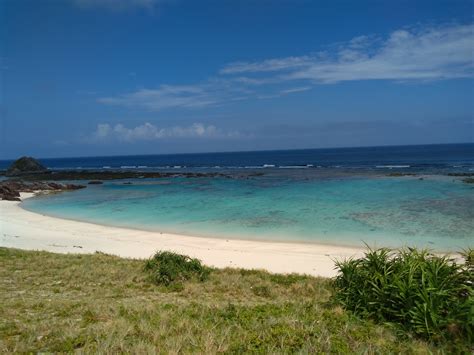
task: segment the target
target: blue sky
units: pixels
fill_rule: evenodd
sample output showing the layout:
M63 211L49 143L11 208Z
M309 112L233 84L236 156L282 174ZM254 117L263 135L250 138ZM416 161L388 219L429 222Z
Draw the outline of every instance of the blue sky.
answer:
M0 68L1 72L0 103L0 158L13 158L25 154L44 157L277 149L466 142L473 142L473 84L474 68L473 1L442 1L378 1L240 0L2 0L0 6Z

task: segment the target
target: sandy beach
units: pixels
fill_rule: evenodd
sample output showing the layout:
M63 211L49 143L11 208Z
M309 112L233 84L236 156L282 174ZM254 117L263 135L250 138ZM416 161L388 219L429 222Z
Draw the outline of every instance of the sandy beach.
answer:
M158 250L169 250L199 258L207 265L218 267L239 267L251 269L264 269L271 272L286 273L302 273L316 276L331 277L335 275L333 260L362 255L362 249L327 245L269 242L211 238L206 238L112 227L51 217L21 209L20 202L8 201L0 201L0 246L32 250L43 250L64 253L93 253L97 251L132 258L147 258ZM21 199L32 197L32 193L21 193Z

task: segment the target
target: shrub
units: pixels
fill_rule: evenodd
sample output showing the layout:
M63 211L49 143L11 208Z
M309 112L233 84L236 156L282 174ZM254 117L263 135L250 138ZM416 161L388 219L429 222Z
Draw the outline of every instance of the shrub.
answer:
M211 269L205 266L197 259L167 251L161 251L156 253L155 253L153 257L146 261L144 269L150 275L152 282L158 285L171 286L178 291L183 288L179 286L181 282L192 279L203 281L208 278Z
M376 250L369 250L363 258L336 262L336 267L339 271L334 283L337 298L346 308L363 317L370 318L376 321L394 323L419 336L435 341L444 338L463 338L468 341L473 341L474 317L474 302L472 258L473 254L472 250L464 253L466 263L459 265L446 257L438 257L426 251L409 248L396 252L384 248Z
M464 250L461 254L464 258L465 260L465 264L466 268L472 272L474 272L474 249L466 249L468 250Z

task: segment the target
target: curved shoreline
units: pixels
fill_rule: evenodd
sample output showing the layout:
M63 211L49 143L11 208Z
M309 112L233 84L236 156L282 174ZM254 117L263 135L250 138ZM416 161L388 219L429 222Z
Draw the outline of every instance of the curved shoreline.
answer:
M233 241L280 244L320 246L332 249L336 248L353 250L359 252L367 250L367 246L373 249L384 247L395 250L406 248L413 248L425 249L437 255L449 255L455 257L460 256L460 251L464 250L464 246L460 245L440 246L441 243L436 244L432 241L439 237L433 236L433 240L417 243L414 241L409 242L402 240L401 235L393 234L384 234L378 233L377 238L365 234L347 233L339 233L320 235L313 233L312 235L315 239L310 240L297 238L293 235L289 234L276 236L272 235L265 239L265 234L253 235L237 234L239 235L222 233L218 235L215 233L198 233L194 230L190 231L182 231L157 225L155 228L151 228L146 225L134 226L129 225L115 221L96 221L85 218L78 218L75 216L61 216L63 215L42 211L41 209L29 208L28 204L23 204L24 200L34 197L40 199L46 195L50 195L51 191L35 191L35 193L22 193L22 200L19 204L19 208L32 213L55 219L88 224L109 228L117 228L125 230L179 237L200 238L204 240L212 240L216 239L229 241ZM348 236L358 243L354 243L346 242ZM338 242L342 240L346 241L344 242Z
M246 242L271 243L282 244L315 245L330 247L343 248L361 250L365 248L348 244L343 244L339 243L335 244L326 243L318 241L318 242L297 239L293 241L286 239L271 239L244 237L227 236L205 235L182 233L178 231L171 231L163 229L161 230L157 230L127 226L115 226L111 224L90 221L53 215L53 214L42 213L33 209L26 208L21 204L24 200L29 198L31 196L25 197L22 192L22 201L19 202L19 207L25 211L56 219L89 224L110 228L116 228L135 231L165 235L183 237L202 238L200 239L236 240ZM396 249L396 246L392 247L387 247ZM361 242L364 243L364 242L361 238ZM438 251L441 253L444 251ZM370 245L372 247L376 247L374 246Z
M43 250L64 253L93 253L97 251L132 258L149 258L156 250L169 250L199 258L207 265L218 267L238 267L250 269L262 269L279 273L298 273L329 277L335 276L334 260L362 256L364 249L360 248L317 244L257 241L195 237L175 234L145 231L101 225L52 217L28 211L20 207L20 202L12 201L0 201L0 246L5 247L34 250ZM33 193L21 193L22 200L31 197Z

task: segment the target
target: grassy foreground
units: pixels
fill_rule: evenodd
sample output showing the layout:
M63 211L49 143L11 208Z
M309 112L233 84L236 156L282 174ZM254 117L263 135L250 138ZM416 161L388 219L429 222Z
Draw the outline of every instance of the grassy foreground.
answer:
M399 353L416 353L469 352L469 346L450 342L433 344L417 339L399 330L360 319L345 311L335 302L330 280L298 275L282 275L235 269L213 270L205 282L195 279L186 280L179 289L154 285L144 270L144 262L101 254L87 255L67 255L0 248L0 352L65 352L72 351L93 352L176 353L203 352L207 353L224 352L272 352Z

